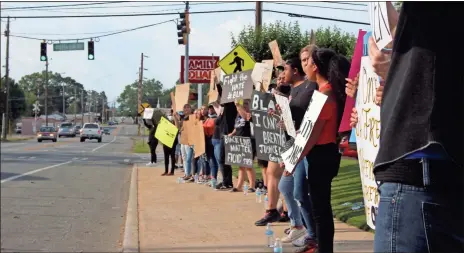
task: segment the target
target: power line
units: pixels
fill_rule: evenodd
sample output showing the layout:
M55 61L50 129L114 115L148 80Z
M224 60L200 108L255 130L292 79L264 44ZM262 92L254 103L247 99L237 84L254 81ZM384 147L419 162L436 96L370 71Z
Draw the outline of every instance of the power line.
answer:
M370 23L358 21L342 20L343 19L328 18L315 16L299 14L286 12L271 10L264 10L262 11L269 12L283 14L285 14L291 17L295 17L306 18L331 21L346 23L357 24L366 25L370 25Z
M291 3L273 2L266 2L266 4L275 4L291 6L295 6L310 7L317 8L332 9L341 10L356 11L367 12L367 10L358 9L342 8L338 7L320 6L313 5L295 4Z
M2 11L7 10L33 9L50 8L56 8L72 6L80 6L95 5L108 4L125 3L130 1L119 1L117 2L105 2L89 3L75 4L57 5L39 6L33 6L13 7L1 8Z
M123 33L137 30L154 26L159 25L173 21L177 20L175 19L172 19L164 21L157 23L151 24L137 27L123 30L120 31L116 31L96 36L92 37L82 38L62 39L45 39L47 41L75 41L91 39L96 38L100 38L114 35ZM9 36L14 37L27 39L36 40L41 40L39 41L45 40L42 38L31 37L25 36L21 36L12 34Z
M84 14L104 15L117 14L139 14L146 13L146 11L144 12L129 12L115 13L111 13L105 12L107 13L95 12L81 12L83 11L75 12L66 11L56 10L42 10L40 11L49 12L60 13L77 14L75 13ZM179 8L175 9L170 9L158 10L154 10L153 13L155 13L167 11L178 11L185 10L182 8Z
M326 3L339 4L346 5L361 6L367 6L367 4L354 3L346 2L340 2L324 1L320 1Z

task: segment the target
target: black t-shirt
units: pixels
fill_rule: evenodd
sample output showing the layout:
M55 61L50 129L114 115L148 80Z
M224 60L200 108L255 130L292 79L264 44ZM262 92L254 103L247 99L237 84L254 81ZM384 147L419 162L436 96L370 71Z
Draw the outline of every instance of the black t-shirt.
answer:
M221 127L222 115L219 115L215 120L215 126L213 136L212 138L215 139L220 139L222 136Z
M238 116L235 121L234 127L236 131L236 136L247 137L251 137L251 126L250 121L247 121L240 116Z
M222 134L227 135L231 133L233 131L234 127L234 123L238 113L236 107L234 103L227 103L223 105L223 112L222 116L221 125Z
M308 81L307 80L298 86L291 89L289 100L289 104L292 115L292 117L295 122L295 130L298 130L303 119L305 113L308 107L314 91L318 89L317 83Z
M379 150L375 163L374 172L378 180L388 181L403 170L396 170L389 165L403 158L408 154L434 143L441 145L449 156L458 166L463 167L463 151L464 127L463 123L464 107L463 91L464 85L463 64L464 50L462 46L451 43L439 35L448 34L455 34L456 25L464 24L464 4L457 2L403 2L394 42L390 69L387 76L382 100L380 117L382 126L380 135ZM410 176L404 175L394 181L411 180ZM450 178L455 176L448 174Z

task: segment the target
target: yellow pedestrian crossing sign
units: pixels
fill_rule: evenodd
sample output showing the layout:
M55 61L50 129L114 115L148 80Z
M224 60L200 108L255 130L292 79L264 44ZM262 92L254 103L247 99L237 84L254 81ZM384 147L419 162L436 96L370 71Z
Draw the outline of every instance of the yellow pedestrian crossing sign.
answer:
M247 71L253 69L256 62L255 61L246 50L245 48L240 45L238 45L224 57L218 63L221 68L225 73L227 75L237 72Z
M145 102L146 103L143 103L139 106L138 111L139 114L142 114L144 112L145 108L151 108L150 104L149 104Z

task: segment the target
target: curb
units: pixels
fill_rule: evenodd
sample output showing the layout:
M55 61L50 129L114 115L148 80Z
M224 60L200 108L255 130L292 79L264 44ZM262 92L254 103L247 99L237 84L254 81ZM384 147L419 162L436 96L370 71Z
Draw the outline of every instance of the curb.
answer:
M126 219L124 233L123 243L122 248L122 252L139 252L139 241L138 206L138 168L137 164L134 164L131 175L131 179L129 197L126 215Z

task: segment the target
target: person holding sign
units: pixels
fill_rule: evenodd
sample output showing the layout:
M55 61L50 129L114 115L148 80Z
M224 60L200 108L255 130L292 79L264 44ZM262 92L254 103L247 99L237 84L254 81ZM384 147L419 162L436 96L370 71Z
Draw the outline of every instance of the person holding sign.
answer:
M149 129L148 144L150 148L151 157L151 161L147 164L147 166L151 166L155 164L156 164L157 160L156 152L156 148L158 144L158 139L155 138L155 136L157 125L154 119L151 119L151 125L147 123L147 119L143 119L143 124L144 122L145 127ZM162 175L166 175L166 173Z
M456 2L410 2L404 1L402 7L395 33L393 33L393 48L390 62L382 61L387 56L371 37L369 43L369 55L375 72L385 80L380 113L381 126L379 148L373 169L380 197L375 227L374 252L464 252L464 144L464 107L463 62L464 50L458 41L451 43L444 35L461 34L459 26L463 23L464 4ZM388 20L391 21L390 13L396 14L391 3L387 2Z
M193 181L192 168L193 151L193 147L184 142L183 145L181 141L181 150L182 158L184 163L183 165L185 170L185 174L183 179L186 181ZM192 112L192 108L189 104L185 104L183 108L183 115L178 115L180 114L176 112L174 116L175 124L179 129L180 140L185 139L187 139L187 132L185 128L183 127L184 123L184 122L189 120L189 117ZM184 138L182 138L182 135L184 135Z
M167 175L171 176L174 175L175 164L176 162L175 153L175 149L178 143L178 136L176 135L174 142L171 148L163 144L164 161L165 165L165 173L162 175ZM172 116L168 116L168 120L172 123L174 124L174 121ZM168 175L169 162L171 159L171 170ZM173 114L173 110L171 108L171 115Z
M309 191L316 228L318 247L318 252L329 253L333 252L334 228L333 216L331 204L331 184L334 177L338 174L341 158L339 151L337 140L338 129L343 115L344 106L346 98L345 89L345 78L347 78L350 67L350 62L344 57L329 49L314 48L308 58L306 64L304 64L308 79L317 83L319 91L328 96L328 98L315 123L310 137L303 152L306 156L308 163L308 183ZM305 131L305 129L300 129L300 131Z
M251 137L251 128L250 121L251 117L250 106L250 102L249 98L244 100L236 100L235 104L237 108L238 115L236 119L234 128L233 132L228 135L232 136ZM236 192L241 191L244 183L245 177L245 172L246 172L250 185L249 192L255 192L256 173L253 168L239 167L237 186L231 189L231 192ZM253 160L255 156L255 146L252 141L253 156Z

